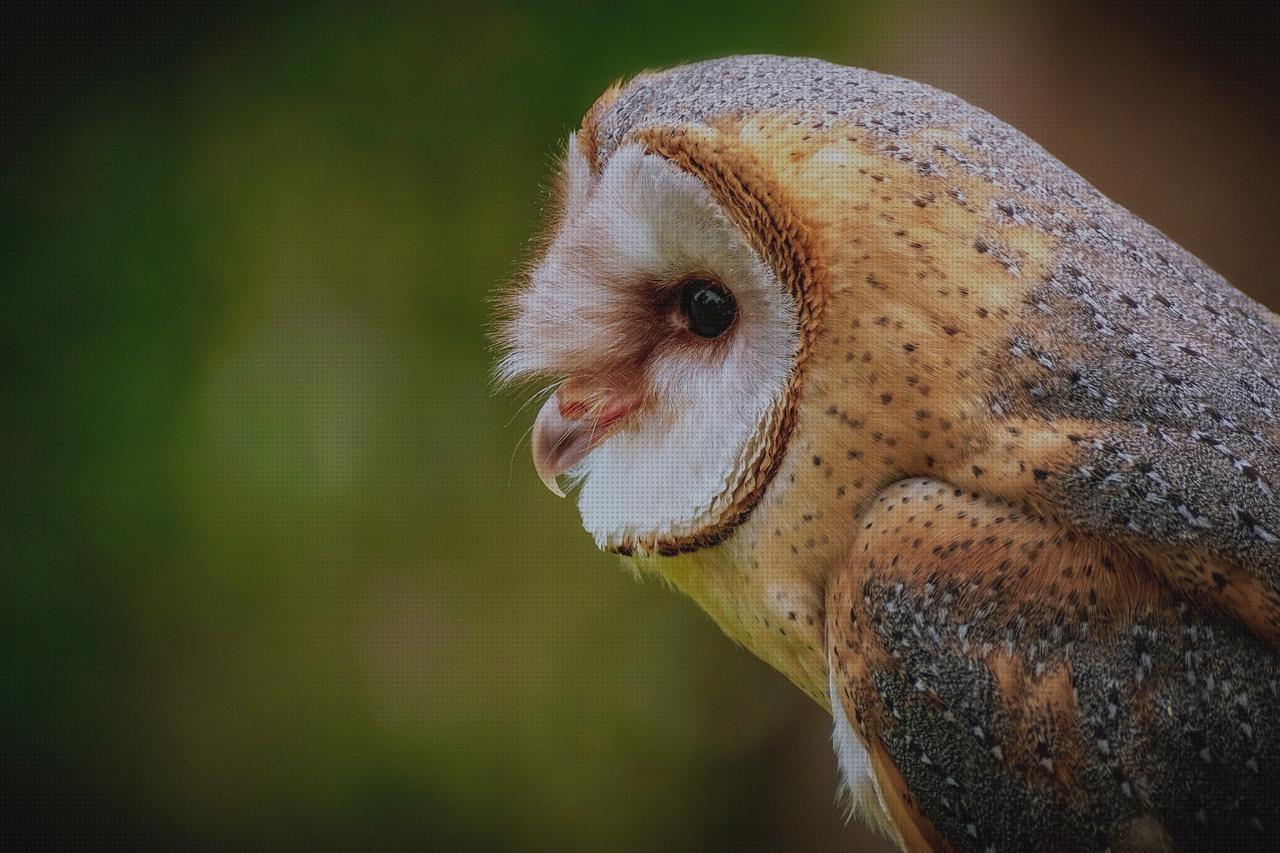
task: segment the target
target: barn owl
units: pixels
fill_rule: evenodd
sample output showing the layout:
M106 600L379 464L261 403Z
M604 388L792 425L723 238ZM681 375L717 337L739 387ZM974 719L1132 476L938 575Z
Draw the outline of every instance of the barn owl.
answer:
M596 543L686 592L734 639L776 668L831 712L838 765L855 810L908 850L1145 850L1261 847L1280 827L1280 321L1164 235L1106 197L1028 138L959 98L910 81L812 60L757 56L698 63L615 83L592 106L565 150L554 217L539 256L503 303L501 377L559 382L535 421L532 446L537 473L558 494L562 474L577 487L580 518Z

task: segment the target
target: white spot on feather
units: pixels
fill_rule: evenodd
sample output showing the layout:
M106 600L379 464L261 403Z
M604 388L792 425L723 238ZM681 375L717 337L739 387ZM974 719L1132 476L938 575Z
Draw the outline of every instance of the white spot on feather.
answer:
M835 667L829 663L829 692L834 723L832 739L842 778L842 791L847 798L851 816L856 816L900 846L905 846L890 817L872 767L869 754L858 734L854 731L845 713L835 675Z

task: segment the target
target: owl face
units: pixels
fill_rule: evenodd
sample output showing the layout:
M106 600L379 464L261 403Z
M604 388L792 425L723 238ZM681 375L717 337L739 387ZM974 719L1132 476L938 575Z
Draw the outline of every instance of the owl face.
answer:
M676 553L719 541L753 508L781 456L801 340L797 305L772 269L697 176L637 143L623 145L595 170L575 136L567 145L550 241L523 283L510 297L502 338L507 350L499 368L503 379L548 378L560 384L538 414L532 435L535 464L546 485L560 494L557 478L566 475L581 486L578 504L584 524L600 547L625 553Z

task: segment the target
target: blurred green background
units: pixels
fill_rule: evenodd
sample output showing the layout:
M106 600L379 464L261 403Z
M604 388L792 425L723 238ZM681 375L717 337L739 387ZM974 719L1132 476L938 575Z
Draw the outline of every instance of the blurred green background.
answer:
M582 850L883 850L840 817L826 716L770 670L730 643L689 603L655 583L640 583L590 546L570 502L556 502L535 480L521 436L534 417L521 396L491 393L487 333L492 292L514 273L539 222L552 155L601 89L623 73L739 51L807 54L912 76L954 91L1022 127L1110 194L1170 233L1256 297L1277 305L1277 207L1275 18L1262 8L1206 16L1188 4L1145 13L1053 3L725 2L723 4L316 4L173 6L16 5L4 12L3 269L0 448L3 474L3 839L22 848Z

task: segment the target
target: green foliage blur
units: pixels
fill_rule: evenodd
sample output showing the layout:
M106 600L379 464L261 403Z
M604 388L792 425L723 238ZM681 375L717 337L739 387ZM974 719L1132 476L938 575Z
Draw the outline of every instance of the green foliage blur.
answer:
M796 691L726 639L689 604L652 582L640 584L592 547L570 502L556 502L534 479L522 435L534 417L524 398L491 388L490 297L515 272L539 221L553 155L598 93L618 75L733 52L808 53L851 64L885 25L878 6L845 2L727 2L694 6L669 1L640 4L288 5L239 17L172 48L141 41L41 113L48 122L6 163L3 468L4 770L22 819L5 827L10 840L194 849L334 848L631 850L786 849L794 827L808 820L815 838L841 835L833 760L789 760L799 737L809 755L826 755L827 721Z

